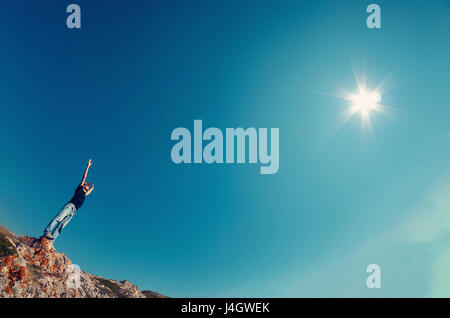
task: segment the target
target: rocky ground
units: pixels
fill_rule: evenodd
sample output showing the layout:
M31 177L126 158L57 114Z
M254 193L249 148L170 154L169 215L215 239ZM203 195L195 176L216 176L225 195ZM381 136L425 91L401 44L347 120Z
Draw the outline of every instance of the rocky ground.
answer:
M3 227L0 227L0 298L18 297L23 298L47 298L51 297L78 298L159 298L164 296L152 291L141 291L127 280L119 281L105 278L81 271L71 263L64 253L58 253L53 246L51 241L44 238L42 240L26 236L18 237Z

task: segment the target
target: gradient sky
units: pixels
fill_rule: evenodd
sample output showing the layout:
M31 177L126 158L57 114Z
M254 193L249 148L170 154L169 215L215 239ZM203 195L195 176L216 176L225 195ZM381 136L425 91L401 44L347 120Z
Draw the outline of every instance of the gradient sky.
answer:
M0 223L17 233L38 236L53 216L70 199L90 156L94 163L88 178L96 188L54 245L82 269L108 278L127 279L142 289L149 289L175 297L422 296L450 296L450 137L450 2L442 0L374 1L382 7L382 30L369 30L365 25L367 1L206 1L42 1L0 1L0 173ZM280 169L276 175L259 175L259 165L175 165L170 159L172 129L182 126L193 130L193 119L202 119L204 127L280 128ZM357 89L351 65L366 77L369 89L386 79L382 102L395 108L384 114L371 116L374 135L363 129L358 114L336 131L349 102L328 95ZM82 7L82 30L66 29L66 5L75 2ZM370 290L366 287L366 265L374 263L382 266L382 289Z

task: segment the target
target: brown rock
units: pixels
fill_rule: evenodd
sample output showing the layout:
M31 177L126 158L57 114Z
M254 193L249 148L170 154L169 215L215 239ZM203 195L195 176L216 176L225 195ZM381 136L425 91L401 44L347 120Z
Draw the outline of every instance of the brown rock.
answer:
M10 243L16 254L0 257L0 298L17 297L21 298L42 297L48 298L73 297L82 298L86 297L103 298L142 298L146 297L137 287L126 280L120 281L109 279L81 271L77 271L65 254L56 252L51 241L45 238L38 239L26 236L18 237L4 228L0 227L0 232ZM164 296L154 293L155 295Z

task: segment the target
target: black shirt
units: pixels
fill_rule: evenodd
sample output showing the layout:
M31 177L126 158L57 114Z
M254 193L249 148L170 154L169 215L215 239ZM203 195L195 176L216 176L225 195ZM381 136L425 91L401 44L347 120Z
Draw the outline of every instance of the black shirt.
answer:
M86 195L84 191L82 186L78 186L75 191L74 195L72 198L69 202L74 204L76 209L78 210L82 205L85 199Z

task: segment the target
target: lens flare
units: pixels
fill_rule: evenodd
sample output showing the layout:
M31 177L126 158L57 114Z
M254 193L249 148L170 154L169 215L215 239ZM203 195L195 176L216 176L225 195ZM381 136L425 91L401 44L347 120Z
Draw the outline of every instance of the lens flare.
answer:
M321 94L326 95L345 100L350 102L347 108L340 114L339 122L333 133L335 133L339 130L356 114L360 114L362 127L366 131L368 131L375 135L374 131L372 127L371 116L375 113L389 117L392 110L401 110L401 108L381 104L383 93L387 92L386 83L391 74L387 76L374 88L370 88L367 86L366 75L358 72L352 63L353 74L356 82L356 89L353 93L348 91L345 89L341 89L341 92L337 94L333 94L322 92L315 92Z
M363 116L367 116L371 110L376 110L378 104L381 100L381 96L377 91L367 92L365 88L361 88L357 94L351 94L348 99L353 102L353 111L358 112Z

